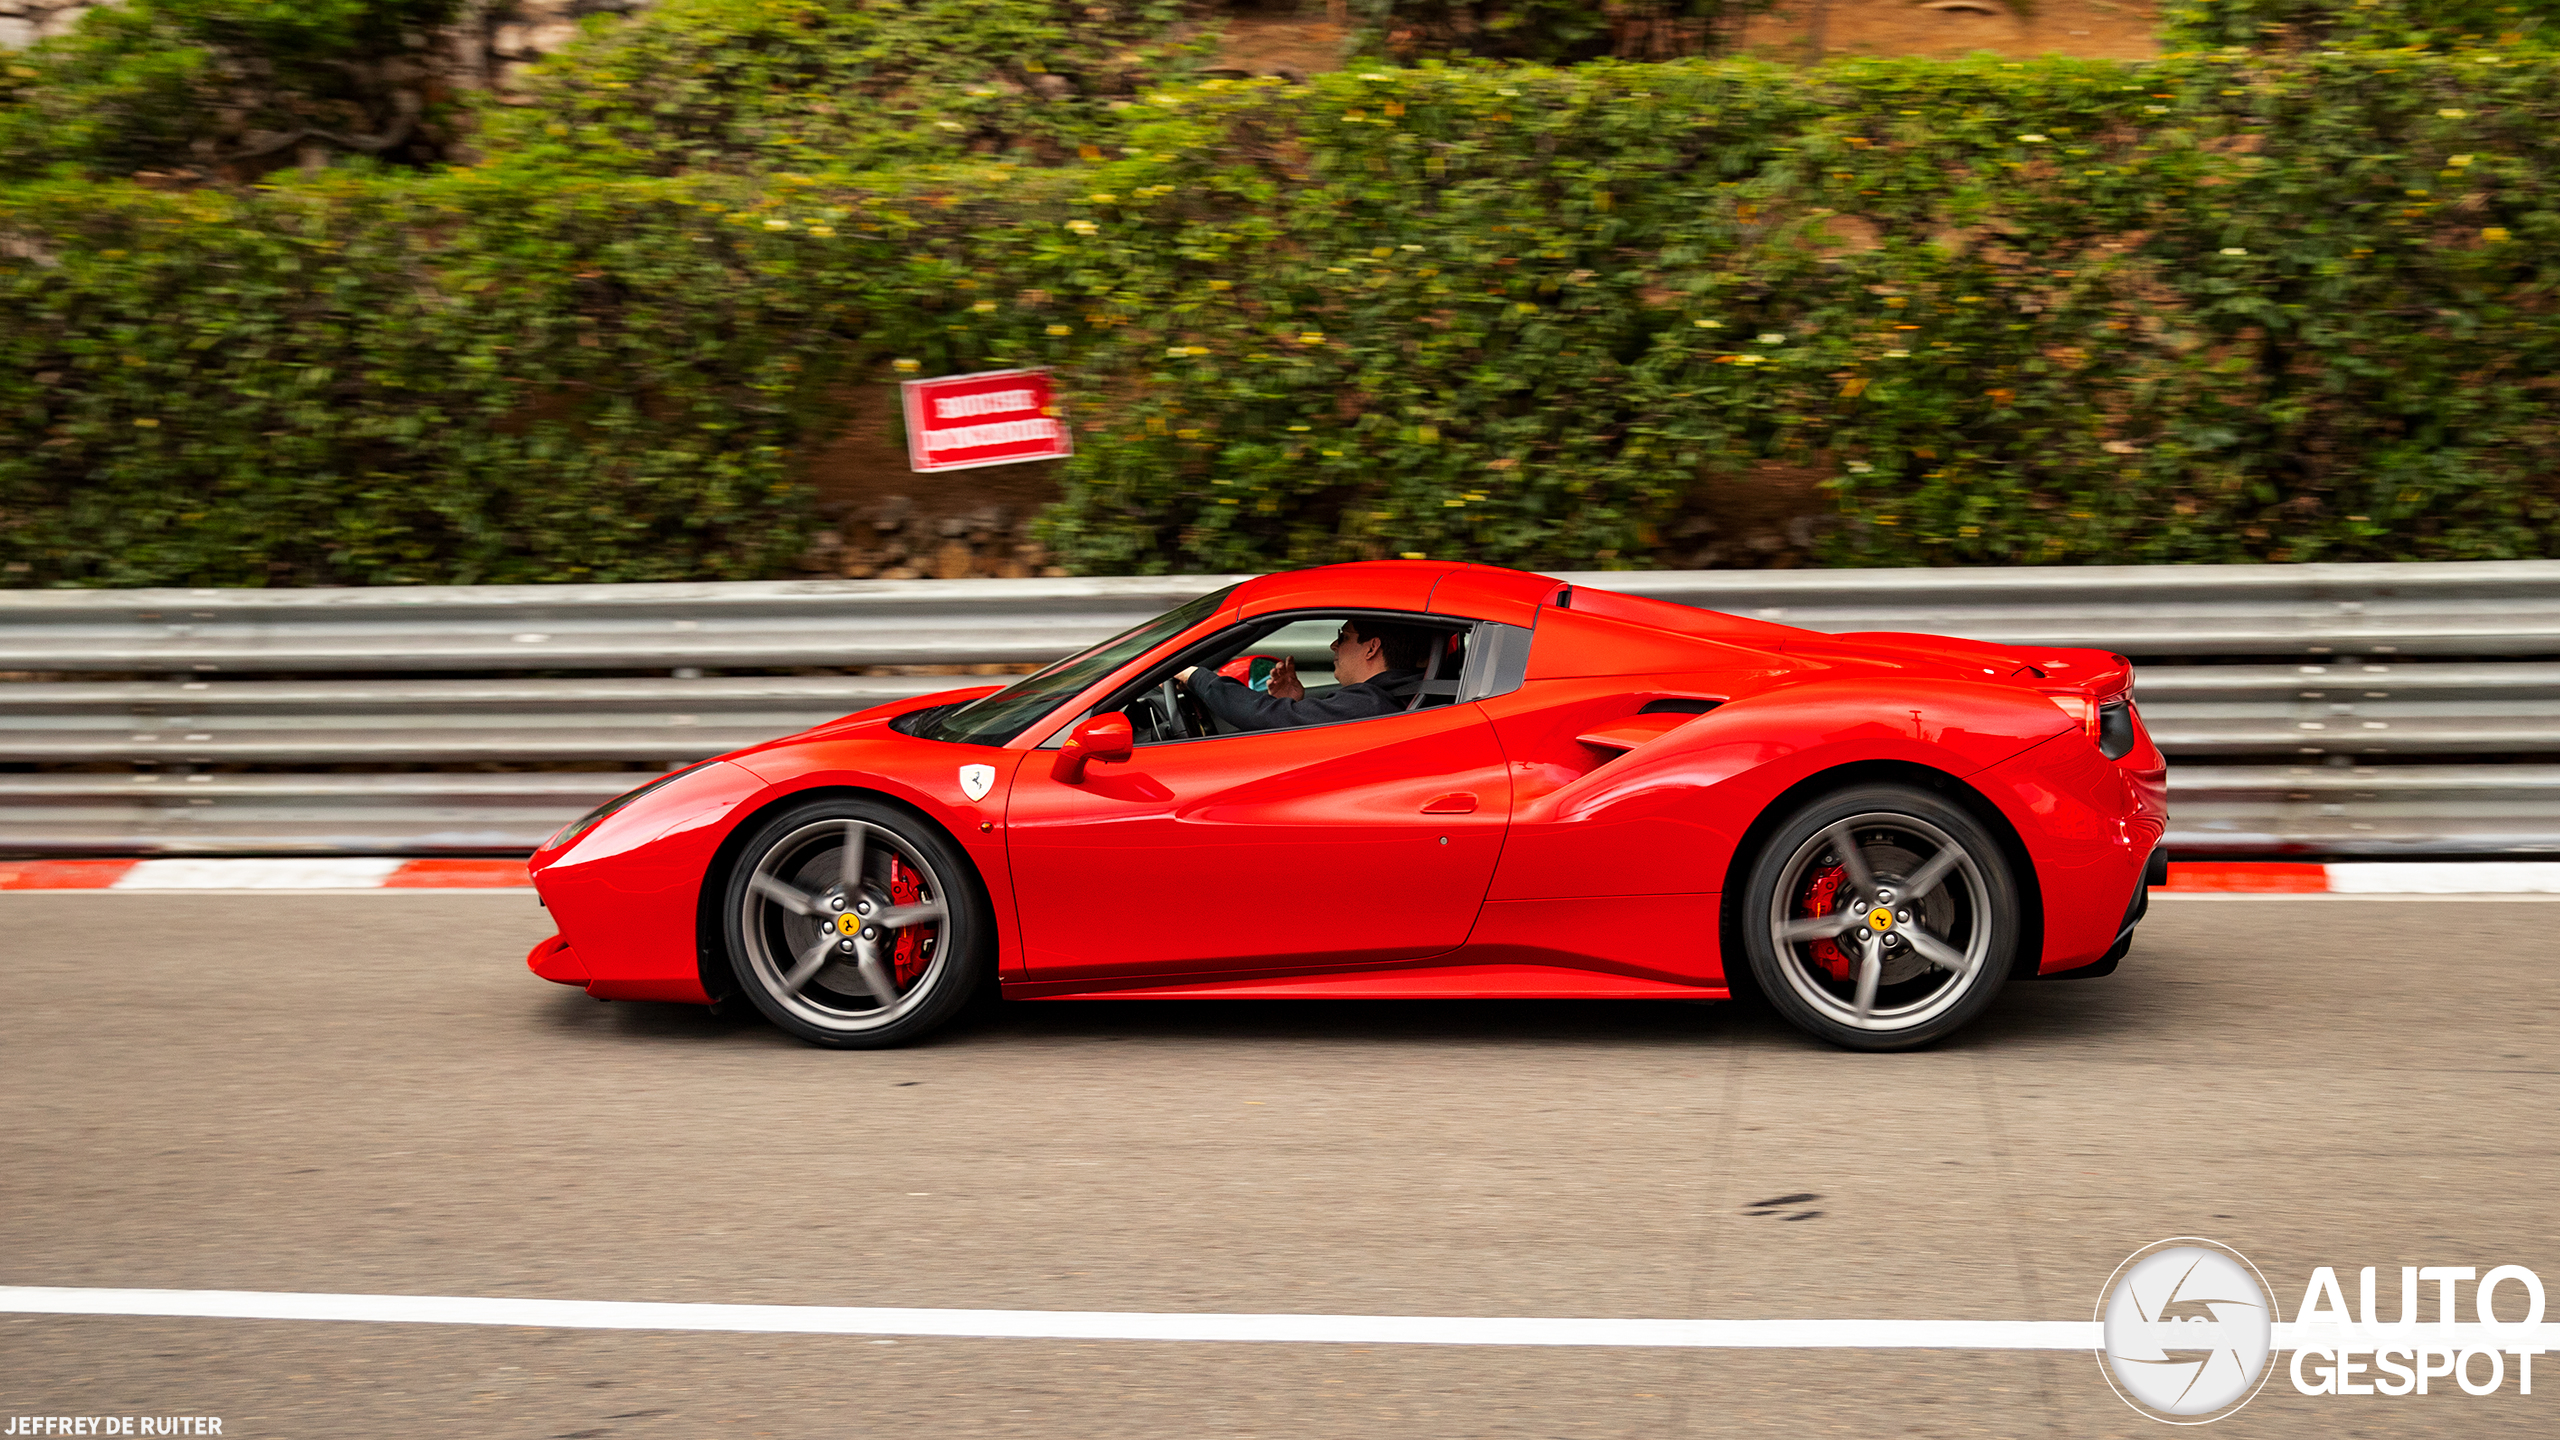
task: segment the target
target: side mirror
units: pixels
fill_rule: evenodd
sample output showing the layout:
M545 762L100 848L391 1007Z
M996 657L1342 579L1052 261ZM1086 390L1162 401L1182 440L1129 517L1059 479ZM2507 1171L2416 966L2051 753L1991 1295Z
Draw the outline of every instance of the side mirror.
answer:
M1087 762L1125 762L1133 752L1134 736L1130 720L1123 712L1105 712L1088 717L1075 727L1058 753L1053 769L1054 777L1064 783L1081 783Z

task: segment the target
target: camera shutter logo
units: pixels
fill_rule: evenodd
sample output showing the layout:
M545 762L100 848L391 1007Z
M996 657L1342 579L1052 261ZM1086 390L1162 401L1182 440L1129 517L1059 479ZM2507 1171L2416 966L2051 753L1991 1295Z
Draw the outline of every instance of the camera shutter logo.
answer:
M2105 1347L2100 1359L2111 1385L2128 1404L2152 1418L2175 1424L2206 1424L2239 1410L2260 1390L2271 1370L2273 1309L2264 1279L2244 1256L2213 1241L2183 1237L2158 1242L2129 1258L2110 1279L2098 1302Z

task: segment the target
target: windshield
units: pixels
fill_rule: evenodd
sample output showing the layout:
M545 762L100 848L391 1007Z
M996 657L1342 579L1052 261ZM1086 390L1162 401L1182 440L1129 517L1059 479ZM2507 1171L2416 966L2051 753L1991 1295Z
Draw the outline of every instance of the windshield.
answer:
M1001 745L1009 742L1039 718L1133 659L1213 614L1236 587L1229 586L1194 600L1089 649L1055 663L1009 687L936 716L913 732L922 738L960 743Z

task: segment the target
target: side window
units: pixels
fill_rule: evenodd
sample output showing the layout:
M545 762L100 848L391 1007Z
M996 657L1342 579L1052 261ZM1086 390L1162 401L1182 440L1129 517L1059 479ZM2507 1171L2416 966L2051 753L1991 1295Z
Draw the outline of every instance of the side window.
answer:
M1333 643L1343 628L1345 616L1297 618L1249 643L1246 655L1267 658L1275 662L1284 658L1292 662L1296 677L1311 699L1340 687L1334 671ZM1249 662L1244 675L1236 676L1253 688L1267 688L1267 674L1257 686Z
M1139 746L1211 739L1229 735L1350 723L1456 702L1468 671L1468 648L1474 622L1443 616L1349 609L1295 612L1253 620L1195 646L1098 707L1125 711ZM1360 645L1371 638L1379 641L1374 661ZM1348 651L1336 645L1346 634L1358 636ZM1194 672L1189 686L1174 679L1184 669Z

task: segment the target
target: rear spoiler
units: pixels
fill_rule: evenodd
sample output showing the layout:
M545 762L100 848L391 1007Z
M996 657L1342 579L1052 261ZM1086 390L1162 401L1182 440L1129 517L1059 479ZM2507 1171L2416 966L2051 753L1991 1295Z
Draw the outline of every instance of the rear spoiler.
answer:
M2081 697L2102 704L2112 703L2131 690L2134 668L2126 657L2103 650L1999 645L1944 636L1903 632L1849 632L1821 636L1809 642L1771 648L1818 656L1828 643L1874 656L1901 656L1925 663L1956 663L1980 667L1987 677L2007 679L2049 695Z

